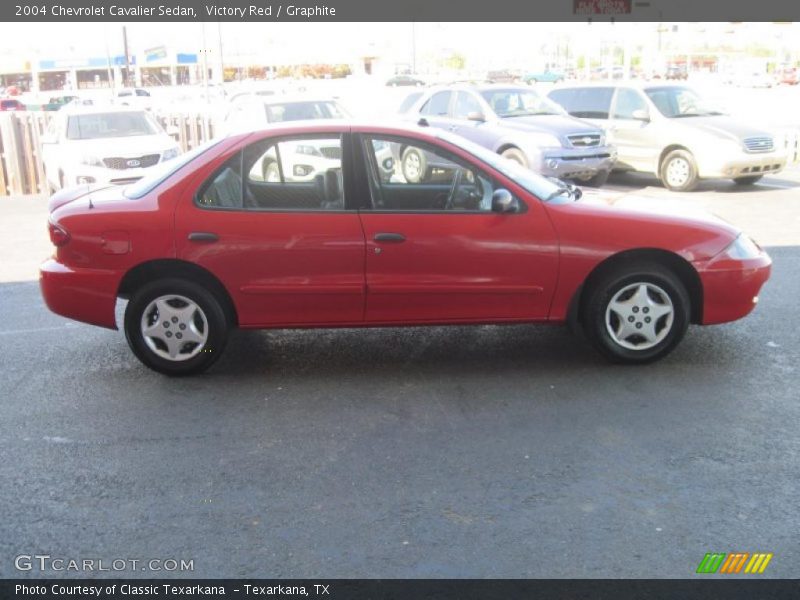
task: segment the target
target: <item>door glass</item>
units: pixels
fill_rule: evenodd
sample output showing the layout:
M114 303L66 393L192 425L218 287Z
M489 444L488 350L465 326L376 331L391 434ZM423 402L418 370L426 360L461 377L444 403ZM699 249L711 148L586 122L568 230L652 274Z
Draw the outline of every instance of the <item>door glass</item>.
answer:
M635 90L627 88L622 88L618 90L613 117L616 119L634 119L634 111L646 111L647 107L645 102L641 95Z
M459 159L440 150L413 140L403 140L399 138L365 138L365 151L369 167L373 205L377 210L406 211L472 211L491 212L492 196L495 186L488 177Z
M337 137L283 139L277 142L270 140L259 142L246 148L219 171L202 187L198 195L198 205L211 208L236 208L247 210L344 210L344 189L343 185L341 139Z
M447 116L448 112L451 95L452 93L448 91L442 91L434 94L423 106L420 111L422 115L437 116Z
M481 106L476 98L471 94L467 92L458 92L456 100L454 115L454 118L467 120L470 113L479 113L483 112Z

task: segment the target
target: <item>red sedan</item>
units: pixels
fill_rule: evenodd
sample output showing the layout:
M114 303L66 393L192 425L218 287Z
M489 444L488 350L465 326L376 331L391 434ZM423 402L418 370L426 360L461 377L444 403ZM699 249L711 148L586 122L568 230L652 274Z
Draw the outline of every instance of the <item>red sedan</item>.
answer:
M222 354L230 328L279 328L524 323L579 323L598 350L617 362L644 363L667 355L682 339L689 324L715 324L747 316L770 273L771 259L749 238L723 221L619 208L581 198L580 189L539 176L461 138L437 130L361 126L330 122L282 127L223 138L160 166L158 171L128 187L84 186L60 191L50 199L49 231L57 252L41 266L41 290L49 308L62 316L114 329L116 300L128 299L124 321L126 338L135 355L147 366L173 376L205 370ZM407 182L396 159L410 146L434 158L438 166L424 184Z

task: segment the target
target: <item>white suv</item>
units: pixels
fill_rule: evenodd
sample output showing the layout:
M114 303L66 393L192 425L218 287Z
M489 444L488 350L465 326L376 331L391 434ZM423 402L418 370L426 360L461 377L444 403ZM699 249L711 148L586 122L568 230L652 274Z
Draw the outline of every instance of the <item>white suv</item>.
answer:
M149 168L178 156L180 150L173 139L166 133L152 116L144 110L129 108L99 108L90 106L66 107L57 113L42 140L42 154L48 184L52 190L79 184L108 183L115 184L129 184L139 179L147 173Z

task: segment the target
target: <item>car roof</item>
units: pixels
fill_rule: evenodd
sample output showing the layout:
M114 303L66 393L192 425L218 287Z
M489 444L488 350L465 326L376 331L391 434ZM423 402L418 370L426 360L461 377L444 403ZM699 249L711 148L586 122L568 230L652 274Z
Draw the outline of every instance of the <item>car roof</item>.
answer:
M446 134L443 130L410 122L401 118L379 122L354 119L324 119L288 121L270 124L255 130L231 132L227 137L246 137L250 135L268 133L276 135L283 135L325 133L344 133L352 131L354 133L373 133L381 135L411 136L423 140L433 141L444 138L439 134Z
M96 114L119 113L142 113L147 114L146 110L137 107L123 106L111 104L76 104L68 103L61 108L58 112L59 114L74 115Z

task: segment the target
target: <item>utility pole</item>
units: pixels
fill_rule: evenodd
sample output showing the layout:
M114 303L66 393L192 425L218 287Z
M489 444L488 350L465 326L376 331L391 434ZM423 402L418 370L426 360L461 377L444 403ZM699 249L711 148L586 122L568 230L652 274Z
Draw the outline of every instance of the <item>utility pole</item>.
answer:
M224 84L224 72L223 49L222 40L221 25L221 21L218 21L218 28L217 26L218 38L219 70L220 75L219 80L220 85Z
M416 25L415 21L412 21L412 73L415 74L417 73L416 62Z
M125 85L130 86L130 69L131 67L129 50L127 36L127 29L124 24L122 28L123 39L123 43L125 58L126 69L125 76Z

